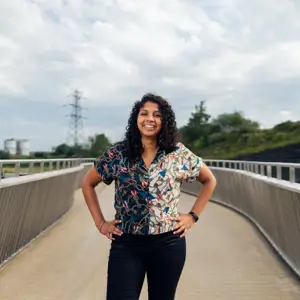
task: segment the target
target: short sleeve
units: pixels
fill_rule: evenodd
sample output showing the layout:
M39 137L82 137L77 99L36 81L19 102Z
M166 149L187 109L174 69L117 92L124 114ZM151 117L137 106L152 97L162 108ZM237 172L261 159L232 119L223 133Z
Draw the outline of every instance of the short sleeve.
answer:
M118 150L115 146L112 146L96 159L94 161L94 166L101 177L102 181L106 184L111 184L112 182L116 177L116 171L118 167L120 160L120 156Z
M203 162L202 158L196 155L184 145L181 142L179 145L180 149L179 153L179 157L181 172L181 179L187 182L192 182L197 179L201 171L202 164Z

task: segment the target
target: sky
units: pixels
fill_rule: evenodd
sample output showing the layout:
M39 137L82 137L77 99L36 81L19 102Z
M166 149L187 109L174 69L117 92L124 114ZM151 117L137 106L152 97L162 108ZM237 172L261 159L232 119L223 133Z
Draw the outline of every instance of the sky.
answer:
M0 2L0 149L7 138L29 139L32 151L49 151L54 146L66 142L70 120L65 116L71 113L71 107L65 105L72 102L72 92L78 88L82 93L83 117L83 133L86 138L97 133L105 133L113 142L123 137L130 111L134 102L148 92L159 94L169 100L175 112L178 126L185 125L196 104L205 99L208 113L215 117L219 114L241 111L248 117L259 122L264 129L283 121L299 119L300 111L300 2L296 0L147 0L12 0Z

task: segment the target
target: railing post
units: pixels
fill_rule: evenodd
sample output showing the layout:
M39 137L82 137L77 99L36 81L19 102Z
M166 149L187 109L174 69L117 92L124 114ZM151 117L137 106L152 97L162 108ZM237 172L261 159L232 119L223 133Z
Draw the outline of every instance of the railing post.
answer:
M278 166L276 167L277 171L276 169L277 179L282 179L282 171L281 166Z
M32 174L33 172L34 163L32 162L30 162L29 165L29 174Z
M267 176L270 177L271 177L272 173L272 166L268 165L267 166Z
M293 167L289 167L289 178L290 182L295 183L295 168Z
M16 163L15 166L15 175L18 176L20 175L20 163Z
M260 174L264 176L265 174L265 166L264 165L260 165Z

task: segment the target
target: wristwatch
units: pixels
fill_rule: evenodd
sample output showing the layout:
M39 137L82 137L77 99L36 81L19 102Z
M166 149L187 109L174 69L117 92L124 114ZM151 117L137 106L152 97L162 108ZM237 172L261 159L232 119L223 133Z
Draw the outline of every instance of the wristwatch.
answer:
M196 222L197 222L199 218L196 213L195 213L192 211L190 211L189 214L192 215L195 221Z

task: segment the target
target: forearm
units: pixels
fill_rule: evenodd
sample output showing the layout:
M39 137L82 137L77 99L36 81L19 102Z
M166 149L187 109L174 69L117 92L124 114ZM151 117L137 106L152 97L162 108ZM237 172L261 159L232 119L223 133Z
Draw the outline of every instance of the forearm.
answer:
M202 183L202 188L191 210L197 214L198 216L201 214L209 200L210 200L211 196L212 195L216 185L216 181L214 178L210 180L205 182L206 183Z
M101 210L96 192L94 187L90 185L86 184L85 183L82 187L82 190L86 203L91 214L96 226L100 226L101 224L105 219Z

